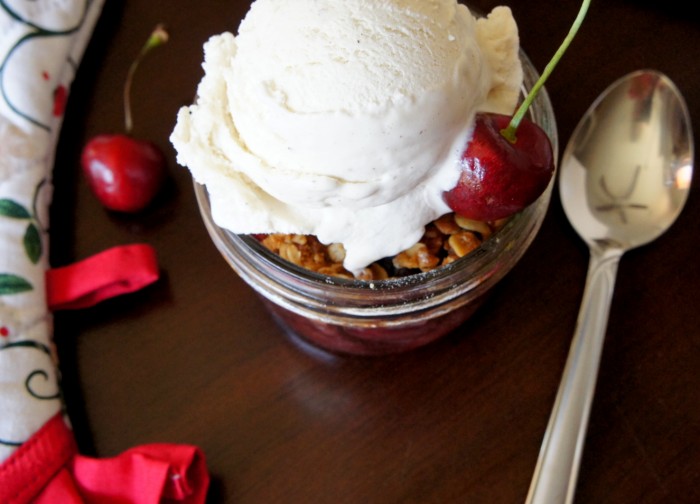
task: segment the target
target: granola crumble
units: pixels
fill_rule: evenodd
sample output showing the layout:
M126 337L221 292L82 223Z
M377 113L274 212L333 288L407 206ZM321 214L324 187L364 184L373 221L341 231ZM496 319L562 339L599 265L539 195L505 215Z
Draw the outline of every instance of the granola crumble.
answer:
M393 257L378 261L365 268L356 276L345 269L342 263L346 252L341 244L323 245L315 236L286 234L269 234L261 237L261 243L268 249L288 261L299 266L322 274L349 279L378 280L409 275L418 272L428 271L447 264L467 255L478 247L506 222L504 221L489 223L471 220L450 212L428 225L423 236L419 242Z

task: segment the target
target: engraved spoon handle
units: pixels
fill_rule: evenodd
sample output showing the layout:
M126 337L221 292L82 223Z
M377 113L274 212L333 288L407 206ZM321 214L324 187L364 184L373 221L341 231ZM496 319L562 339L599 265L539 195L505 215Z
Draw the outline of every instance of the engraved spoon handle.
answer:
M544 438L527 498L525 504L568 504L572 502L597 378L618 265L624 250L608 249L602 250L592 247L585 288L576 328L560 385Z

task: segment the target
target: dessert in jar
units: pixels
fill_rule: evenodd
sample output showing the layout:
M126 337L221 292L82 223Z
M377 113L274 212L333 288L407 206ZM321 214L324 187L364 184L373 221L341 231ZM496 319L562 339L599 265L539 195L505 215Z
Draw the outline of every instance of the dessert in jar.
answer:
M178 153L178 162L191 170L203 218L215 244L238 274L257 291L286 330L327 350L358 354L378 354L413 349L446 334L468 318L494 284L515 264L537 233L550 199L550 183L536 201L514 215L486 221L455 215L444 197L460 181L466 148L473 136L477 114L487 112L510 114L538 76L519 47L517 27L508 7L497 7L487 17L476 16L455 0L367 1L256 0L237 31L215 35L205 45L204 76L198 87L196 102L180 111L171 139ZM530 110L532 119L544 129L556 151L556 127L547 94L539 93Z

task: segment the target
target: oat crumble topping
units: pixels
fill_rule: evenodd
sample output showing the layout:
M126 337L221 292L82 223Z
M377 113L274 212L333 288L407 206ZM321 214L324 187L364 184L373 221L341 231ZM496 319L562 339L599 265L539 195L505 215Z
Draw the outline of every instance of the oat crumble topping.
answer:
M477 248L497 230L505 224L505 220L489 223L468 219L450 212L428 225L423 236L419 242L391 258L384 259L371 264L355 276L344 268L342 264L345 254L342 244L323 245L315 236L287 234L269 234L261 238L261 243L267 248L289 262L318 273L348 279L379 280L428 271L447 264L467 255Z

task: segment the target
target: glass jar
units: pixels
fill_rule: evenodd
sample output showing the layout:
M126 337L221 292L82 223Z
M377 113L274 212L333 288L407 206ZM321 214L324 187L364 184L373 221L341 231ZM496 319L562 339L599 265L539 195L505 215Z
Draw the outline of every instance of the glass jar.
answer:
M482 303L489 292L515 265L529 246L539 230L548 208L554 183L554 176L549 186L536 202L513 217L477 249L459 260L431 271L393 279L369 281L351 280L322 275L299 267L270 252L252 236L237 235L213 223L206 187L195 183L195 191L202 217L213 242L236 273L257 292L281 327L290 335L330 352L358 355L379 355L412 350L446 335L468 319ZM530 108L529 115L548 135L551 140L555 161L559 158L556 122L549 97L543 87ZM526 55L521 52L524 74L523 95L535 84L539 76Z

